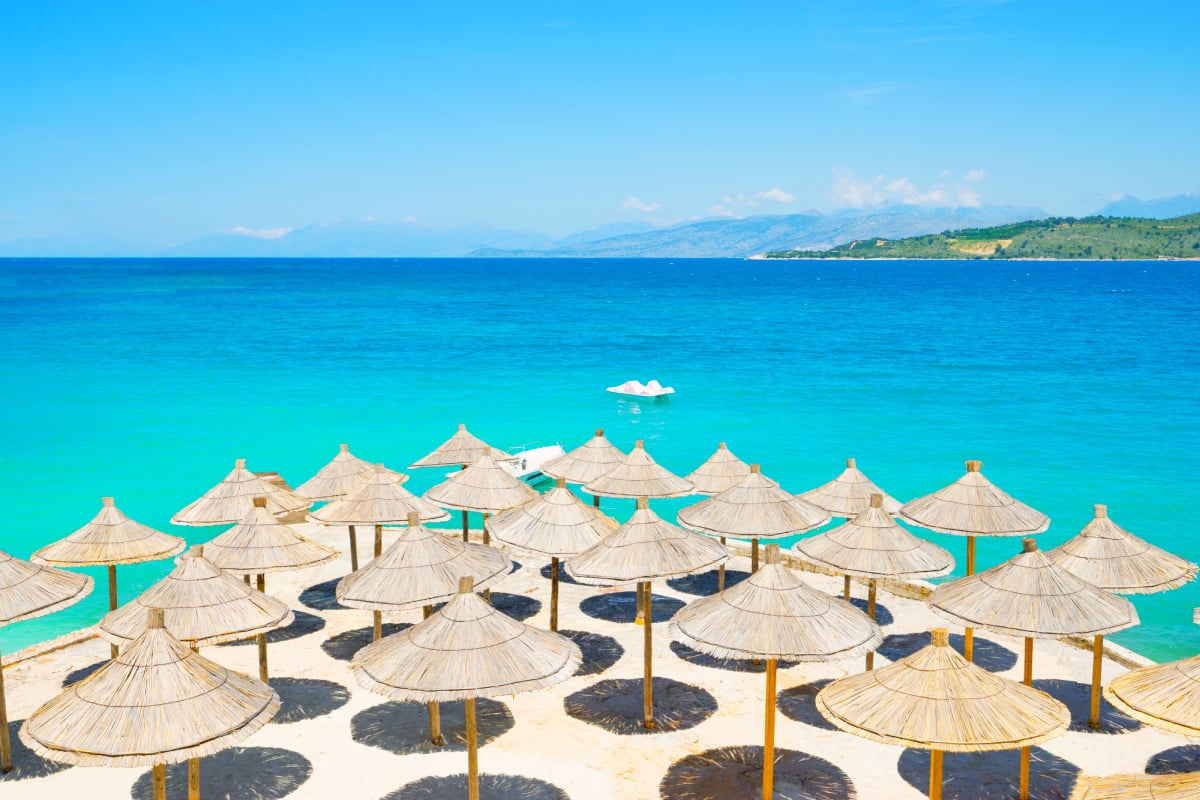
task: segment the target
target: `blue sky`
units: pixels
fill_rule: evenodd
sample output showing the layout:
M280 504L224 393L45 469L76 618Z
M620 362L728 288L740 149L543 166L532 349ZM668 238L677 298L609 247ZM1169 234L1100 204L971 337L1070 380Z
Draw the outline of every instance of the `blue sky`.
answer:
M0 242L23 238L98 236L162 246L218 231L287 229L328 220L369 218L441 227L476 222L562 235L616 220L672 222L721 214L780 213L904 202L925 205L1020 204L1066 214L1088 213L1121 193L1151 199L1200 189L1200 64L1194 39L1200 29L1200 3L942 2L545 3L175 2L54 3L0 0Z

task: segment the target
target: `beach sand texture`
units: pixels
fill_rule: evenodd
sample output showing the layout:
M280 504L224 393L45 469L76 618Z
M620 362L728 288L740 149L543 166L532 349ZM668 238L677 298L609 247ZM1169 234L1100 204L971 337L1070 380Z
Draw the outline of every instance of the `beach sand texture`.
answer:
M657 732L640 727L643 628L633 624L633 591L589 587L565 581L561 584L560 630L580 642L585 657L581 672L557 687L478 703L482 797L661 800L756 797L760 772L764 676L762 666L716 661L670 641L667 624L653 627ZM440 749L429 746L424 705L391 703L358 686L349 670L352 651L371 640L371 612L337 607L332 586L350 567L347 555L311 570L274 575L270 591L297 611L292 627L271 634L272 685L284 700L276 720L237 747L201 761L203 798L464 798L466 760L461 703L442 704L442 724L449 743ZM776 798L920 798L927 795L929 753L880 745L837 731L817 714L812 697L826 682L861 670L861 658L830 664L779 665ZM1063 642L1039 643L1036 687L1047 690L1070 707L1073 721L1069 732L1033 750L1032 798L1067 798L1079 774L1094 775L1194 767L1200 752L1189 740L1136 723L1105 704L1102 732L1087 730L1090 654ZM16 730L30 713L108 656L108 643L96 638L14 664L4 671L15 750L13 772L1 778L5 799L150 797L149 770L68 767L41 760L20 743ZM945 754L945 797L977 800L1016 797L1018 753ZM922 602L880 590L879 618L886 636L875 665L906 656L927 643L929 629L942 624ZM496 606L543 628L549 617L548 561L519 556L520 567L493 588ZM1021 640L978 631L976 663L1019 681ZM654 583L656 623L666 621L708 578L715 589L715 571L710 575ZM202 648L205 657L253 675L256 671L256 648L248 642ZM345 527L300 526L307 535L336 548L347 540ZM168 797L186 797L186 765L168 766ZM823 591L840 594L841 578L805 572L801 577ZM417 611L384 615L385 633L421 619ZM750 560L740 555L729 564L729 581L745 576ZM1105 683L1128 669L1110 658L1104 662ZM961 632L951 631L951 645L961 649ZM856 583L854 593L860 604L866 588Z

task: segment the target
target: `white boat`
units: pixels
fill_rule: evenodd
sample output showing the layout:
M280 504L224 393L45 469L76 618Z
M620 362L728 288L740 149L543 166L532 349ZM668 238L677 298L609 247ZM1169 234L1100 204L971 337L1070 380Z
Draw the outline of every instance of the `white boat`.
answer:
M532 484L538 483L548 478L541 471L542 465L549 461L565 454L564 448L559 444L545 446L533 447L526 445L509 451L518 456L518 461L498 463L501 467L520 480Z
M607 387L607 391L612 393L635 397L654 398L664 396L675 393L674 387L664 387L656 380L651 379L648 383L643 385L640 381L635 380L627 381L619 386Z

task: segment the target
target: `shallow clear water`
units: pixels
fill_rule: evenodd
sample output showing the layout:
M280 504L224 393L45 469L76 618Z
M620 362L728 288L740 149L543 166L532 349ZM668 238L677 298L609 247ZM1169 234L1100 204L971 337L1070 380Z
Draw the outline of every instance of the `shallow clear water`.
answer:
M6 499L0 547L21 557L87 523L108 494L133 518L202 543L224 529L171 528L168 518L223 477L242 456L255 471L277 470L296 486L348 444L359 456L402 469L446 439L460 422L497 447L559 442L573 448L602 426L622 449L641 437L657 461L684 475L723 442L793 492L834 478L848 456L888 492L905 501L958 479L967 458L982 458L989 479L1054 519L1039 541L1046 550L1076 534L1103 502L1118 525L1191 559L1200 560L1198 380L1200 373L1200 270L1187 263L817 262L606 260L0 260L0 405L6 425L0 468ZM1134 598L1143 625L1113 638L1158 660L1196 653L1200 635L1190 619L1200 591L1194 584L1173 592ZM107 605L103 569L97 569L98 591L82 603L54 615L0 629L0 648L7 652L96 621ZM657 402L622 399L602 390L631 378L661 380L678 394ZM123 602L170 569L168 561L117 569ZM980 569L1019 552L1018 539L980 540ZM409 487L420 492L442 478L441 470L414 471ZM925 533L963 561L965 540ZM694 499L653 503L667 518ZM608 500L605 507L625 519L633 502Z

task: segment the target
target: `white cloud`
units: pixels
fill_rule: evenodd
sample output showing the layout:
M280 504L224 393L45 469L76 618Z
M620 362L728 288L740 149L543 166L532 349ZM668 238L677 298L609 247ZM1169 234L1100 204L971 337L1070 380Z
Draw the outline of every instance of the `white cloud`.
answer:
M774 187L766 191L757 193L757 197L762 200L769 200L781 203L793 203L795 199L793 195L777 187Z
M260 239L278 239L291 232L292 228L256 229L250 229L243 226L237 226L227 231L230 234Z
M978 183L983 181L989 174L983 169L975 169L969 171L963 176L963 180L969 183Z
M864 106L871 105L880 97L897 91L899 87L893 83L883 83L874 85L838 91L833 93L834 97L842 101L843 105L856 106Z
M406 223L414 224L418 222L418 218L414 215L406 215L402 221Z
M727 217L731 218L735 216L734 212L727 206L723 204L719 204L712 207L707 211L709 216Z
M922 189L907 177L890 178L882 173L871 178L861 178L851 170L843 168L833 169L831 190L836 205L863 208L893 205L905 205L923 207L978 207L982 201L974 188L987 174L982 170L973 170L964 177L965 184L949 185L945 174L932 186Z
M647 203L634 196L626 196L621 208L624 210L633 210L645 213L653 213L659 210L661 206L658 202Z

